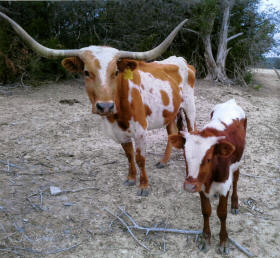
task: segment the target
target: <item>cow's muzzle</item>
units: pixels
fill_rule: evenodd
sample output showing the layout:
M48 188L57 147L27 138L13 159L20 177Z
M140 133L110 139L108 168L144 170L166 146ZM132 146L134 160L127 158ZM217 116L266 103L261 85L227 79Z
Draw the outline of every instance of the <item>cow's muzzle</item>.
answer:
M96 105L96 109L99 114L103 115L112 114L114 110L114 102L97 102Z

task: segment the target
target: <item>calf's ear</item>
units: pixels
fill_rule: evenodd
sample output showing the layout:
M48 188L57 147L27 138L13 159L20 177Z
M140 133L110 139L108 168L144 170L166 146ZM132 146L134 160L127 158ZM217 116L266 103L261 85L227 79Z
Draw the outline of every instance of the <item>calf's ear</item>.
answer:
M174 135L170 135L168 138L168 142L169 140L172 145L173 146L179 149L182 149L184 147L186 140L182 135L176 134L172 134Z
M217 144L216 145L214 151L215 154L224 158L227 158L231 156L235 150L236 149L234 145L227 141L222 141Z
M69 58L64 58L61 63L62 63L62 66L67 70L74 73L78 73L82 72L84 68L84 64L82 60L78 57L67 57Z

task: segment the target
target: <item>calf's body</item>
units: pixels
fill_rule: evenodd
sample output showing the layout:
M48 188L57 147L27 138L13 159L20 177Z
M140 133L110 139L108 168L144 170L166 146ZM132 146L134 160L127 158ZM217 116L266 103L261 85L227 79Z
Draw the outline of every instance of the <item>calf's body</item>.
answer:
M215 194L219 194L219 203L217 209L217 214L221 222L220 237L220 251L223 253L228 253L227 242L228 237L226 228L227 208L227 203L230 187L233 186L233 190L231 198L231 205L232 213L238 214L238 206L237 183L239 175L239 168L245 145L246 128L247 120L244 112L241 107L237 105L234 98L224 103L216 105L211 115L211 120L201 131L191 132L183 132L179 135L173 135L168 138L173 145L179 148L183 148L186 164L186 178L184 184L184 189L189 192L199 192L201 201L201 208L204 220L203 233L203 240L201 244L201 249L207 249L210 242L211 232L209 224L209 218L211 214L211 206L209 198Z

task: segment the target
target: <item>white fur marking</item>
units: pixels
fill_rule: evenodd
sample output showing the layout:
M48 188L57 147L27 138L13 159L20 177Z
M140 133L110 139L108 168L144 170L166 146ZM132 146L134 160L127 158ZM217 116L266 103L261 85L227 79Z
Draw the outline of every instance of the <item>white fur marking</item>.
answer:
M101 68L97 71L99 71L100 81L101 79L101 85L106 85L106 81L107 77L106 78L107 70L108 66L111 61L118 56L119 50L114 48L109 47L95 46L90 46L88 47L80 49L83 51L88 51L92 52L93 56L99 61ZM85 70L87 69L85 66Z
M216 144L221 137L207 137L205 138L198 135L194 135L186 133L185 136L186 140L185 145L185 151L186 159L188 166L188 170L189 176L191 176L195 180L198 176L200 167L203 159L207 151L215 144Z
M233 119L240 119L240 120L245 118L245 113L241 107L237 105L234 99L231 99L221 104L217 104L213 109L213 115L211 121L207 124L205 125L203 129L208 128L213 128L218 130L221 131L225 129L225 127L221 122L226 123L224 124L229 125L232 123Z

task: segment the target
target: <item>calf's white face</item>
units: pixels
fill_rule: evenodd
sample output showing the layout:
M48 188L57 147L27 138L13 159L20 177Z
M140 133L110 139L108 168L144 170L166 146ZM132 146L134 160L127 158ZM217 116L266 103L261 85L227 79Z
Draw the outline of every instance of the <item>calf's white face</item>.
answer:
M169 136L170 141L174 147L181 148L184 150L184 154L186 165L186 178L184 184L184 189L189 192L197 192L201 191L201 187L211 178L213 166L217 166L217 157L219 156L225 158L229 157L233 153L235 149L234 145L224 140L225 136L202 136L198 133L191 133L183 132L182 134Z

